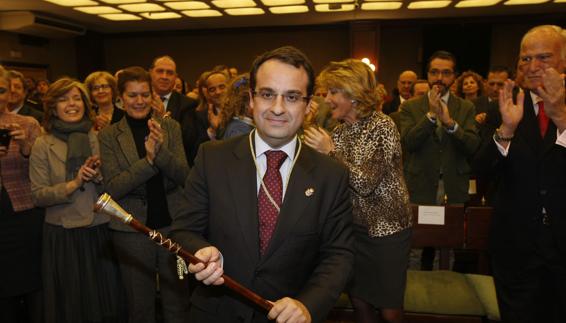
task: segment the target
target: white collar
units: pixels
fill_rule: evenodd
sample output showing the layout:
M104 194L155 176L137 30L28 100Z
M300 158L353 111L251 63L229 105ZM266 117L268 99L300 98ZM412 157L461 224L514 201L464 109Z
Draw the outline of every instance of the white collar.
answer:
M279 150L283 151L287 154L287 158L292 160L295 153L297 141L296 134L290 142L279 148L275 149L270 146L260 137L256 130L254 135L255 145L255 154L256 158L260 157L261 155L270 150Z

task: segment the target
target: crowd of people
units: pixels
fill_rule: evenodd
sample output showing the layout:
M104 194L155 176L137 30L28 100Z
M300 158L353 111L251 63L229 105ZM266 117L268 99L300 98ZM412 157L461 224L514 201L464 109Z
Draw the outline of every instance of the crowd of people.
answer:
M411 244L412 205L468 204L471 193L495 208L490 240L491 265L503 322L562 322L566 316L566 166L566 107L564 77L566 70L566 30L549 25L532 28L523 37L514 74L505 67L491 67L485 79L473 70L458 73L456 56L440 49L427 60L426 77L420 78L415 71L402 71L392 95L387 95L369 66L354 58L330 63L316 76L308 57L297 48L286 46L261 54L246 73L221 65L202 73L193 88L179 76L172 56L155 57L148 70L134 65L115 72L95 71L82 82L68 77L32 85L21 73L0 67L0 217L0 251L6 260L0 271L5 282L0 289L0 322L68 323L162 322L323 322L342 291L348 294L358 322L404 322L403 304ZM179 280L182 261L129 226L92 209L100 193L106 193L143 224L176 241L203 261L187 265L192 278ZM224 273L269 301L269 309L264 311L224 286ZM435 251L426 247L422 252L422 269L432 269Z

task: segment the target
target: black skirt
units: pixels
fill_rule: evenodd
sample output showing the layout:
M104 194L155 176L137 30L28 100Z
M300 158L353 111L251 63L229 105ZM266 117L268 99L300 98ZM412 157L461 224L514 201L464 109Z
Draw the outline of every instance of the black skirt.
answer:
M126 322L126 306L125 295L111 241L107 224L84 228L66 229L62 227L45 223L43 235L43 271L45 314L45 323L100 323Z
M403 308L406 279L411 239L411 228L387 236L374 238L369 236L366 228L360 225L354 225L355 243L355 251L354 274L349 290L350 294L367 302L377 308Z
M0 211L0 230L3 232L0 235L0 256L2 260L2 264L0 267L0 297L9 297L21 295L41 289L41 243L43 220L43 210L39 209L34 209L17 212L13 212L11 205L7 206L3 205Z

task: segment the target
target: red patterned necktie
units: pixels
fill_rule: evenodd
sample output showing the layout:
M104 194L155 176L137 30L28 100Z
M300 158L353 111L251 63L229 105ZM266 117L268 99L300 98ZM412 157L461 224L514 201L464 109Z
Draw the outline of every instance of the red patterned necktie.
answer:
M259 232L260 252L262 256L267 249L272 235L275 229L279 212L270 200L263 187L260 187L258 198ZM270 195L280 209L282 202L282 178L279 169L285 160L287 156L285 152L277 150L270 150L265 153L267 157L267 169L263 178L263 182Z
M539 111L538 112L537 118L541 136L543 138L545 137L548 127L549 119L544 110L544 101L539 101L538 104Z

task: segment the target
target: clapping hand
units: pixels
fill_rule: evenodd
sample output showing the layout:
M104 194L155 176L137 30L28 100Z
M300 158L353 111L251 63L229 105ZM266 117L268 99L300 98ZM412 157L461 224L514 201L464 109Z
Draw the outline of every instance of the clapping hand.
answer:
M566 129L566 109L564 75L559 74L554 68L547 68L542 75L542 80L543 86L537 89L538 94L543 98L546 115L550 118L557 127L560 132Z
M316 150L324 154L328 154L330 151L334 150L334 144L329 134L323 129L316 127L311 127L304 130L304 141L307 145Z
M164 141L164 134L162 129L159 123L153 119L148 120L148 125L150 132L145 142L146 153L146 157L149 163L153 165L155 158L159 151L161 146Z
M515 84L512 80L507 80L504 85L499 94L499 108L502 119L502 123L499 129L502 136L512 138L517 127L523 116L524 106L523 108L524 96L524 92L521 90L518 94L516 100L516 105L513 101L513 89Z

